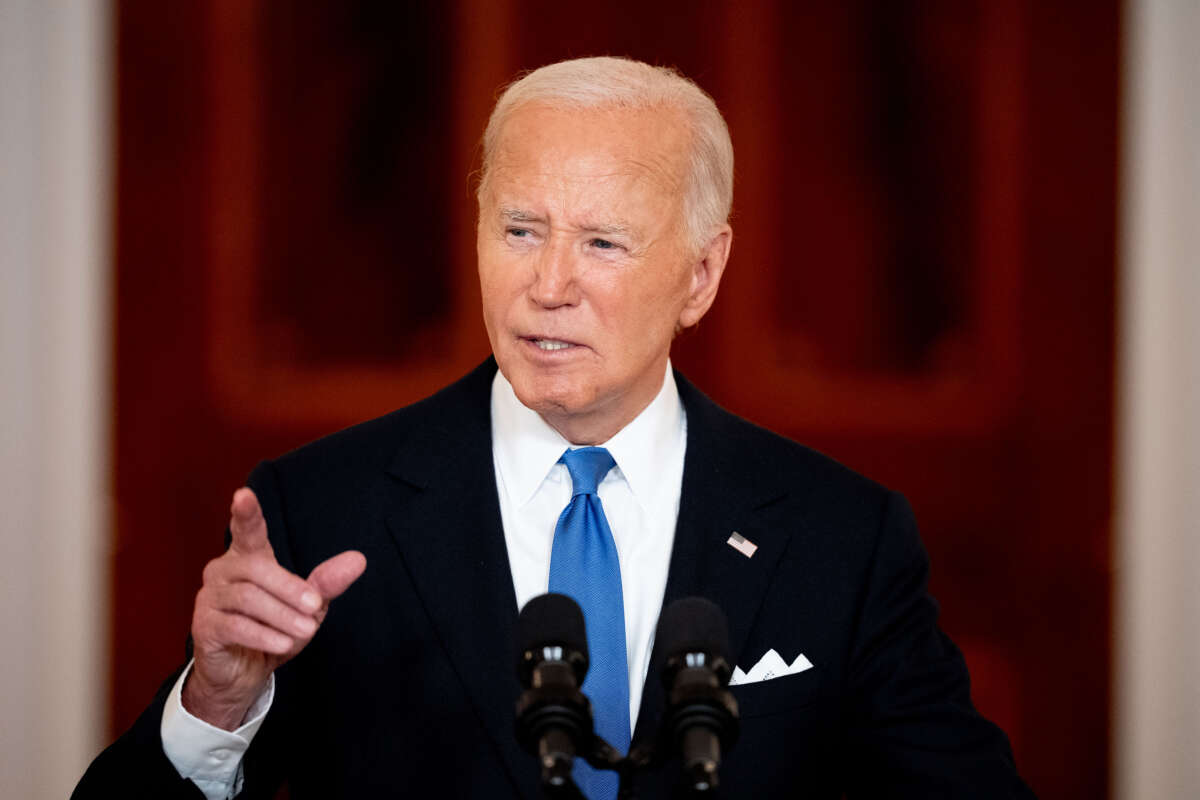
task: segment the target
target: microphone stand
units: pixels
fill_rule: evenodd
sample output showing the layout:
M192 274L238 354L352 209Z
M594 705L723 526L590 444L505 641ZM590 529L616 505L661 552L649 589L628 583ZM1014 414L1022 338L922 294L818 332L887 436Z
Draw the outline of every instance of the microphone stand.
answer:
M637 800L634 785L635 773L649 766L653 756L653 748L636 748L627 756L623 756L604 739L593 735L590 748L580 755L589 765L598 770L609 770L617 772L619 777L618 800ZM564 761L551 758L543 758L541 783L544 796L552 800L587 800L571 776L571 766Z
M663 767L675 749L670 742L671 730L663 728L656 737L631 749L627 756L623 756L605 740L593 733L588 747L575 757L582 758L595 769L616 771L619 777L617 800L636 800L635 778L640 773ZM587 800L571 776L573 761L542 757L542 784L544 796L552 800ZM694 800L698 798L718 798L720 794L717 780L713 779L708 789L701 790L689 785L686 779L677 783L672 795L677 800Z
M719 788L718 770L722 754L730 749L738 738L738 705L727 687L731 671L725 656L728 638L726 618L712 602L696 596L673 602L660 617L656 648L662 643L668 655L662 677L667 693L666 712L654 741L630 750L626 757L594 732L590 702L580 689L588 664L584 622L577 604L568 597L551 593L529 601L518 620L522 643L517 669L523 691L516 704L515 734L525 750L537 756L541 769L541 783L545 796L557 800L586 800L571 775L575 759L581 757L594 769L615 771L618 775L618 800L635 800L634 780L636 772L663 765L674 752L680 754L685 775L674 794L678 797L715 797Z

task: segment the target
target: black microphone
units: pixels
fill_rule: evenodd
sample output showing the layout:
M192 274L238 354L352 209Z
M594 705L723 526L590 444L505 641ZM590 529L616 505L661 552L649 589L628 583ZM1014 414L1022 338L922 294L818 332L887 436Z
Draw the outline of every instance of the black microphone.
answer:
M666 711L660 733L662 744L670 751L677 749L681 757L687 786L693 793L712 793L719 785L718 771L723 752L728 752L736 742L739 729L737 702L727 688L731 670L727 660L728 636L726 619L719 607L704 598L690 597L675 601L661 614L655 639L667 658L662 678L668 694Z
M532 598L521 611L517 624L517 673L524 691L516 704L516 736L523 748L539 759L543 786L561 796L580 796L570 777L575 755L586 752L595 736L590 702L580 690L589 665L585 623L580 607L568 596L551 593Z

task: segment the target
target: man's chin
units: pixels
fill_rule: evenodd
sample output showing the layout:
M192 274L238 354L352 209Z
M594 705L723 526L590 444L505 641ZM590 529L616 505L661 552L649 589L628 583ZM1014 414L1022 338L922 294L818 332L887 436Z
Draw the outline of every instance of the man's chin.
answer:
M546 423L574 445L598 444L610 438L628 421L618 418L620 409L617 405L604 402L601 394L595 383L581 377L575 380L548 381L540 380L527 382L510 380L517 398L522 404L539 414Z
M523 389L514 384L514 391L519 401L527 407L545 417L552 417L559 419L586 414L586 406L576 394L568 390L560 390L554 391L543 388L531 389L527 388Z
M556 407L567 410L576 406L581 398L581 388L593 384L592 376L575 364L548 365L531 363L519 353L515 357L499 366L523 404L535 410Z
M586 416L595 396L584 389L590 385L583 376L557 375L532 375L524 373L511 377L506 374L519 401L524 405L545 417L552 416L559 419L577 416Z

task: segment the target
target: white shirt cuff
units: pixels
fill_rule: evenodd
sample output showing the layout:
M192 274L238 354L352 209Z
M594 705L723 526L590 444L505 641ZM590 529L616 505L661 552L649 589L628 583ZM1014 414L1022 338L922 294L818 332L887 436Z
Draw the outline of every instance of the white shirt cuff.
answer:
M195 661L189 663L171 690L163 710L160 732L164 752L181 776L192 780L209 800L226 800L240 792L242 784L242 759L251 741L261 725L273 701L275 683L273 673L269 678L267 686L247 711L245 723L232 732L214 726L194 716L183 707L181 699L182 688Z

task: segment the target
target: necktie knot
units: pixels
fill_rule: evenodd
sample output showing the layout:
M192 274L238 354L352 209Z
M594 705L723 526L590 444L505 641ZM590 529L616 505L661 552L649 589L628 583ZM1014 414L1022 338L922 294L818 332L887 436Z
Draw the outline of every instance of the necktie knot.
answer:
M583 448L566 450L560 460L567 468L573 484L573 496L584 494L596 494L599 484L615 464L615 460L605 448L597 447L585 447Z

